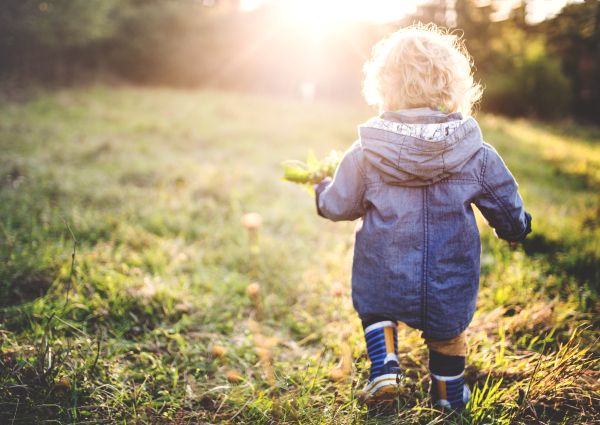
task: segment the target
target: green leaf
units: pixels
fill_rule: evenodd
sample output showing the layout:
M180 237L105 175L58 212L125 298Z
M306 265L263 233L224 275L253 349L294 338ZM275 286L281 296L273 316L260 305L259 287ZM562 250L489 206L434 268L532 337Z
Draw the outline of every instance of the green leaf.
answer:
M317 160L312 149L308 151L307 159L307 163L295 160L290 160L282 162L284 177L281 179L288 181L309 186L319 183L327 177L333 177L341 158L341 153L334 150L331 151L329 156L322 161ZM313 193L311 188L309 187L309 192Z
M316 158L312 149L310 149L308 153L307 159L307 163L309 170L313 170L319 167L319 162Z

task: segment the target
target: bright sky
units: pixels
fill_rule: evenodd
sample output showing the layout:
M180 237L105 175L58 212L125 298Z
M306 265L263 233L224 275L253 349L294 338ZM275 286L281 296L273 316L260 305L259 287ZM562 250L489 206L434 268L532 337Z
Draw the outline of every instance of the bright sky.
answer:
M283 4L291 8L295 15L304 20L311 26L320 27L334 22L359 20L366 21L387 22L397 20L407 13L414 12L417 4L424 2L426 0L241 0L240 10L252 10L267 2ZM554 16L561 10L564 5L570 2L584 0L530 0L528 7L528 21L532 23L541 21ZM491 4L497 11L497 20L506 19L512 6L519 4L520 0L477 0L473 2L481 6ZM448 4L455 2L451 0L447 0Z
M267 2L286 5L298 16L310 21L356 21L354 20L385 22L396 20L402 17L407 13L414 12L417 4L424 0L241 0L240 10L252 10Z
M528 14L527 18L529 22L534 23L543 21L544 19L553 17L560 12L561 9L568 3L578 2L582 2L584 0L530 0Z

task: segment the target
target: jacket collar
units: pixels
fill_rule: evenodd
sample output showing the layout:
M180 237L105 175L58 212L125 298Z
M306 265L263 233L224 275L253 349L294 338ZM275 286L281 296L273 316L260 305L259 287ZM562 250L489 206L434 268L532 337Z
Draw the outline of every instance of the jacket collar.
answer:
M458 112L447 114L440 113L433 115L422 115L416 114L413 116L401 113L390 111L385 111L379 115L379 118L392 122L410 124L433 124L444 123L457 120L459 121L463 119L462 113Z

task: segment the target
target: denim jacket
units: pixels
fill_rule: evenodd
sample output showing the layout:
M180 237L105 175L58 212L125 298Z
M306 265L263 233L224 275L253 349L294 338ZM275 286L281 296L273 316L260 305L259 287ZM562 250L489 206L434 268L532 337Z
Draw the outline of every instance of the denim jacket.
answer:
M480 128L474 119L457 114L412 117L392 112L386 112L359 127L359 140L344 154L332 182L322 182L316 189L318 214L335 221L360 219L356 228L352 280L353 305L361 318L377 315L400 321L435 338L454 338L467 328L475 312L479 283L481 244L472 205L476 205L497 236L511 242L522 241L531 230L531 217L524 209L517 183L493 147L483 142Z

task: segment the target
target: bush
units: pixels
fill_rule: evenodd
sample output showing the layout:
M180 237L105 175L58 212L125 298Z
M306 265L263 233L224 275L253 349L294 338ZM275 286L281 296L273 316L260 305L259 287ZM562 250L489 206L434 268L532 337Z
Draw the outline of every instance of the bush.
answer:
M482 80L486 87L481 105L483 110L510 116L529 116L541 119L557 118L568 113L572 95L571 88L571 81L563 74L559 61L548 55L542 43L537 41L527 46L524 51L523 55L513 57L512 64L512 69L504 73L493 73L482 76Z

